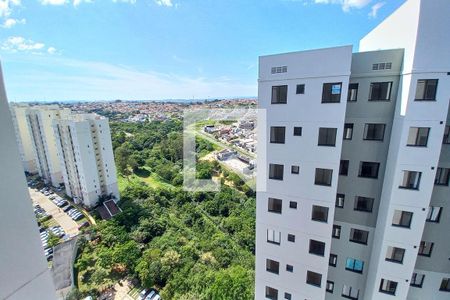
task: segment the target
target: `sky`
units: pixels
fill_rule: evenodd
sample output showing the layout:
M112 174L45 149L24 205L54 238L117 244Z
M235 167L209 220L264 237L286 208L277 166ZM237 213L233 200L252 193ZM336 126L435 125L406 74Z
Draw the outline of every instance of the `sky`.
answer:
M9 101L129 100L191 99L248 97L257 96L258 56L279 53L352 44L354 53L358 50L358 43L360 39L402 4L406 0L0 0L0 58Z

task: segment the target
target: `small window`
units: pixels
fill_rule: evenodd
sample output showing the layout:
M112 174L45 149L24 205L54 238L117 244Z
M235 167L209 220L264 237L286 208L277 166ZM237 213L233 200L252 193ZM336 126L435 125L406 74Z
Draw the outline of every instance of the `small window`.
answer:
M349 271L360 273L362 273L363 272L364 262L361 260L356 259L352 258L347 258L346 263L345 269Z
M423 283L424 281L425 275L423 274L417 273L413 273L412 276L410 284L410 286L418 288L422 288Z
M271 69L271 73L273 74L282 73L286 73L287 71L287 66L280 66L278 67L272 67Z
M403 171L403 179L401 185L399 186L400 188L409 189L415 189L415 190L419 189L420 182L421 176L421 172L413 171Z
M385 260L388 261L392 262L401 263L403 262L404 254L405 254L405 250L406 249L389 246L388 246L386 255Z
M305 92L305 84L298 84L296 87L296 94L304 94Z
M293 135L296 136L302 136L302 127L294 127Z
M353 102L357 101L358 91L358 87L359 87L358 83L350 83L349 85L348 96L348 100L349 102Z
M383 141L384 137L385 128L385 124L380 124L366 123L365 126L363 139L366 140L379 141Z
M270 243L278 245L280 245L281 241L281 232L276 230L268 229L267 232L267 242Z
M390 99L391 92L392 86L392 82L374 82L376 83L371 83L370 88L369 101L389 101Z
M270 259L266 259L266 271L276 274L279 274L279 262Z
M341 226L339 225L333 225L332 233L332 237L335 238L340 239L341 231Z
M378 178L379 166L380 164L376 162L366 162L362 161L360 164L359 173L359 177L370 178L374 178L374 179Z
M283 144L285 143L285 127L276 126L270 128L270 143Z
M289 207L293 209L297 209L297 202L293 201L290 201L290 203Z
M448 186L449 184L450 173L450 169L448 168L437 168L437 170L435 180L435 185L439 185Z
M412 212L397 210L394 211L394 212L392 224L394 226L409 228L410 228L411 223L413 214Z
M339 208L344 208L345 194L337 194L336 199L336 201L335 206Z
M291 234L288 234L287 239L289 242L295 242L295 235Z
M307 274L306 283L312 285L319 287L321 286L321 283L322 275L318 273L310 271L307 271Z
M429 101L436 100L436 95L437 89L438 79L422 79L417 81L417 85L415 99L417 101L422 100L427 100Z
M292 274L293 270L293 266L288 264L286 266L286 270L287 272L291 272Z
M289 293L285 292L284 294L284 298L288 300L292 300L292 295Z
M360 230L358 229L352 228L350 234L350 239L348 239L352 242L363 244L367 245L369 232L364 230Z
M326 243L315 240L310 240L309 247L309 253L321 256L324 256L325 250L325 244Z
M425 256L430 257L431 255L434 244L435 243L431 242L421 241L418 252L418 255L423 256Z
M268 211L270 212L277 213L281 214L282 210L282 200L280 199L272 198L268 198Z
M332 180L332 174L333 170L329 169L326 169L316 168L315 175L315 184L318 185L331 186Z
M450 278L443 278L441 282L440 288L439 290L441 291L450 292Z
M339 175L346 176L348 176L349 162L349 160L340 160L340 162Z
M443 144L450 144L450 126L446 126L445 128L443 140Z
M408 137L407 146L411 146L426 147L428 139L430 128L424 127L410 127Z
M326 288L326 292L333 293L334 287L334 282L332 281L328 281L327 279Z
M344 285L343 286L342 293L342 297L354 300L358 300L359 296L359 289L354 288L350 286Z
M318 146L335 146L336 142L336 137L337 129L335 128L319 128L318 142Z
M439 223L440 218L442 209L442 207L429 206L427 217L426 221L429 222Z
M315 221L323 222L327 222L328 216L328 207L313 205L312 208L312 220Z
M279 164L270 164L269 167L269 179L279 180L283 180L283 176L284 166Z
M337 257L339 257L335 254L330 254L329 261L329 266L336 267L337 263Z
M324 83L323 86L322 103L338 103L340 102L341 94L342 83Z
M355 211L372 212L374 200L374 198L364 197L360 196L356 196L355 199L354 209Z
M351 140L352 138L354 124L352 123L345 123L344 128L344 132L343 139L346 140Z
M278 290L270 287L266 286L265 291L265 297L268 299L273 300L277 300L278 298Z
M292 166L291 167L291 174L299 174L299 166L294 165Z
M287 96L288 86L286 85L282 85L278 86L273 86L272 89L272 93L271 104L286 104L287 102Z
M395 295L397 286L397 282L392 281L384 279L381 279L381 281L379 291L383 293L386 293L391 295Z

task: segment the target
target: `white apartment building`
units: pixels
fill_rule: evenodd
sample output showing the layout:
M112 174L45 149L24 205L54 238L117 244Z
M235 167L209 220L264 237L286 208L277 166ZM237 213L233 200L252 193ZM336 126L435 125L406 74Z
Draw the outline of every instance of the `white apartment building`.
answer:
M67 117L71 114L69 109L60 109L57 105L47 106L33 106L26 110L26 115L29 131L31 134L32 146L39 175L43 178L46 183L49 183L56 187L63 183L63 178L58 155L57 152L56 142L52 124L54 120Z
M90 207L94 206L98 201L100 196L112 196L115 202L120 198L118 190L116 171L111 140L111 137L108 119L95 114L73 114L66 118L55 120L53 126L60 164L66 189L66 194L72 197L76 203L81 203Z
M439 300L450 299L450 204L449 200L450 146L450 116L449 111L450 89L450 2L446 0L409 0L360 41L359 53L352 53L352 46L306 51L260 57L258 107L267 110L267 126L261 130L267 139L266 160L259 157L258 166L266 165L267 179L264 184L258 181L256 230L256 282L255 299L359 299L372 300L405 299L417 300L422 299Z

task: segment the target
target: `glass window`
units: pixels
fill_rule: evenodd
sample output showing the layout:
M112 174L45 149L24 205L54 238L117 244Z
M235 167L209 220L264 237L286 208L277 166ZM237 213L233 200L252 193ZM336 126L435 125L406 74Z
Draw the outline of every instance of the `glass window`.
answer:
M286 271L289 272L293 272L293 266L288 264L286 266Z
M322 103L338 103L340 102L341 94L342 83L324 83L323 86Z
M336 267L337 263L337 257L339 257L335 254L330 254L329 261L329 265L335 267Z
M277 126L272 126L270 129L270 143L284 144L285 142L285 127Z
M441 282L440 289L438 290L443 291L450 292L450 278L443 278Z
M350 237L349 241L362 244L367 244L369 232L364 230L354 229L356 228L351 228Z
M274 300L278 300L278 290L270 287L266 286L265 291L265 297L268 299Z
M356 196L355 199L354 209L355 211L372 212L374 200L374 198L364 197L360 196Z
M294 127L294 130L293 135L296 136L301 136L302 134L302 127Z
M397 282L392 281L384 279L381 279L381 281L379 291L385 293L393 295L395 295L397 286Z
M370 178L374 178L374 179L378 178L379 165L381 165L379 163L375 162L366 162L362 161L361 163L360 161L359 176L359 177Z
M412 276L410 284L410 286L414 287L421 288L423 284L425 276L424 274L417 273L413 273Z
M361 260L356 259L352 258L347 258L346 263L345 269L354 272L361 273L363 272L364 262Z
M359 289L354 288L350 286L344 285L343 286L342 293L342 297L354 300L357 300L359 296Z
M282 200L280 199L272 198L268 198L268 211L271 212L276 213L280 213L281 215L282 209Z
M427 144L430 128L424 127L410 127L409 129L409 133L408 137L407 146L419 146L423 147L427 146Z
M450 144L450 126L446 126L445 128L443 140L443 144Z
M283 176L284 166L279 164L270 164L269 167L269 179L282 180L283 180Z
M437 170L435 180L435 185L441 185L448 186L449 184L450 173L450 169L448 168L437 168Z
M334 287L334 282L332 281L328 281L327 279L326 287L326 291L330 293L333 293Z
M427 217L426 221L429 222L439 223L440 218L442 209L442 207L429 206Z
M317 221L323 222L327 222L328 216L328 207L313 205L312 208L312 220Z
M392 82L374 82L376 83L371 83L370 88L369 101L389 101L390 99L391 92L392 86Z
M336 137L337 129L335 128L319 128L318 143L319 146L335 146L336 142Z
M348 175L349 164L349 160L341 160L340 162L339 175L346 176Z
M345 195L346 194L337 194L336 198L336 202L335 206L339 208L343 208L344 207Z
M397 210L394 211L394 212L392 224L394 226L409 228L410 228L411 223L413 214L412 212Z
M270 259L266 259L266 271L276 274L279 274L279 262Z
M267 232L267 242L270 243L280 245L281 241L281 232L276 230L268 229Z
M295 209L297 209L297 202L293 201L290 201L290 208Z
M386 255L385 260L388 261L392 262L401 263L403 262L404 255L405 253L405 249L389 246L388 246Z
M322 275L318 273L310 271L307 271L307 274L306 283L312 285L319 287L321 286L321 283Z
M351 102L357 101L358 89L358 83L351 83L349 84L348 97L348 101Z
M292 295L289 293L285 292L284 294L284 298L288 300L292 300Z
M385 128L385 124L384 124L365 123L367 124L365 124L363 140L383 141L384 137Z
M272 89L272 93L271 104L286 104L287 102L287 96L288 86L286 85L282 85L278 86L273 86Z
M409 189L419 189L420 182L421 176L421 172L413 171L403 171L403 179L401 185L399 186L400 188Z
M298 84L296 87L296 94L304 94L305 92L305 84Z
M309 247L309 253L321 256L324 256L325 250L325 243L320 241L314 240L310 240Z
M345 123L344 128L344 132L343 139L346 140L351 140L352 138L354 124L352 123Z
M320 185L331 186L332 180L332 170L330 169L326 169L316 168L315 175L315 183L316 185Z
M425 256L430 257L431 255L434 244L435 243L431 242L421 241L419 248L418 255L423 256Z
M287 239L289 242L295 242L295 235L291 234L288 234Z
M341 234L341 226L337 225L333 225L332 233L332 237L335 238L339 239Z
M438 79L421 79L417 81L417 86L416 91L415 100L436 100L436 96L438 81Z
M294 174L299 174L299 166L294 165L292 166L291 167L291 173Z

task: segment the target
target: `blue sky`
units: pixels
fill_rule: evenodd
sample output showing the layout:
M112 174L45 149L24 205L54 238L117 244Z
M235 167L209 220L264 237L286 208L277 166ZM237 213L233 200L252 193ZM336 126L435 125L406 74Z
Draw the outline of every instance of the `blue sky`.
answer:
M9 101L63 100L162 99L182 99L246 96L257 96L257 58L261 55L349 44L354 44L356 52L359 40L406 0L89 0L0 0L0 55Z

